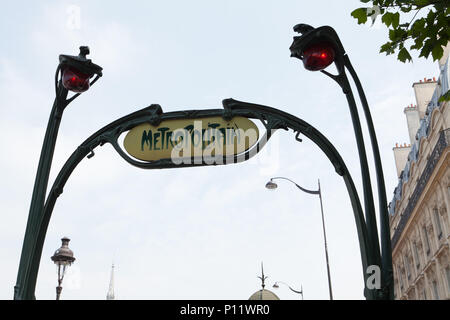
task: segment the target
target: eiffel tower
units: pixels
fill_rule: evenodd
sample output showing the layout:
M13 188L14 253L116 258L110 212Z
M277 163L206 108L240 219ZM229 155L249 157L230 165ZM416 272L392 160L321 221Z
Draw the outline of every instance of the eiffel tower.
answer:
M114 289L114 264L113 262L111 272L111 276L110 280L109 289L106 298L108 300L115 300Z

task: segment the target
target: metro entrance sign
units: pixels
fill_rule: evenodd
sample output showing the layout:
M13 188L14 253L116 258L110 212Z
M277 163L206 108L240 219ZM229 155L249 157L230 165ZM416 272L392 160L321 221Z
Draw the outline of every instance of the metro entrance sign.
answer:
M223 109L188 110L164 113L160 105L155 104L125 116L107 125L89 137L73 152L60 171L46 197L49 174L60 121L67 105L96 82L102 74L102 69L85 57L89 52L88 47L80 47L80 56L62 56L55 77L56 97L45 136L36 177L14 294L14 299L35 299L35 289L45 236L57 198L61 195L68 179L79 163L85 158L95 156L94 149L107 143L111 144L120 156L131 165L145 169L157 169L229 164L243 162L255 156L265 145L276 131L280 129L294 132L296 141L301 142L300 134L314 142L329 159L337 174L343 178L353 210L358 236L364 282L364 294L367 299L393 299L392 257L390 247L389 222L383 176L375 134L367 102L362 87L337 35L331 27L325 26L317 28L302 24L294 27L294 31L304 34L295 38L291 48L291 56L302 59L308 70L319 70L334 80L341 86L349 104L360 158L365 210L363 211L358 193L350 173L341 157L331 142L315 128L303 120L276 108L228 99L222 101ZM345 72L346 68L350 72L358 90L366 118L373 148L378 187L381 240L381 256L370 178L358 114L352 91ZM382 270L380 286L373 286L370 282L372 275L369 270ZM322 69L335 62L338 72L336 76ZM261 136L256 126L250 119L260 121L266 132ZM62 83L70 70L73 82ZM125 150L120 146L119 138L126 133L123 143ZM82 77L74 72L82 65ZM78 93L67 99L68 90Z
M259 135L258 128L253 122L246 118L242 117L235 117L228 122L221 117L209 117L211 118L191 119L182 119L165 121L155 127L149 123L145 123L132 128L125 137L123 145L126 151L135 158L146 161L153 161L163 159L171 159L176 162L185 161L192 158L207 157L231 156L239 154L247 150L251 147L258 141Z

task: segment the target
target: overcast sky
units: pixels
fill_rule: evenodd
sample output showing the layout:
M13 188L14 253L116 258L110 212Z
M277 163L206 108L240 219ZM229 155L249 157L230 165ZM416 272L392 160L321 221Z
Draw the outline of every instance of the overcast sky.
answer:
M437 63L415 58L414 63L404 64L379 52L379 47L388 40L384 26L358 25L349 12L362 5L358 0L338 1L260 1L10 1L2 4L0 66L0 144L3 150L0 159L0 299L12 299L39 155L54 95L53 80L59 54L78 54L79 45L88 45L91 51L90 58L104 68L104 77L68 107L63 117L56 147L49 186L70 154L90 135L113 120L154 103L160 104L164 111L220 108L222 99L231 98L276 107L303 119L319 129L336 147L350 169L362 197L359 162L346 99L338 85L322 74L305 71L300 60L289 57L294 25L302 22L316 26L329 25L336 29L364 86L371 109L379 141L389 202L397 182L392 146L409 140L403 109L414 101L413 82L439 75ZM315 196L303 193L288 182L280 181L278 190L268 191L263 187L272 176L286 176L307 189L317 189L317 179L321 181L334 299L363 299L363 275L354 218L345 185L323 153L310 141L296 142L292 132L278 132L263 152L249 162L224 166L162 170L143 170L130 166L108 145L97 148L95 157L83 160L71 176L55 206L44 245L36 291L37 299L55 299L56 269L50 258L65 235L71 239L70 246L77 259L63 283L62 299L106 299L112 261L116 264L115 289L117 299L246 299L260 288L260 265L263 260L267 286L282 299L299 299L287 287L271 288L274 281L284 281L297 290L303 287L305 299L329 299L319 199ZM371 148L367 147L372 170Z

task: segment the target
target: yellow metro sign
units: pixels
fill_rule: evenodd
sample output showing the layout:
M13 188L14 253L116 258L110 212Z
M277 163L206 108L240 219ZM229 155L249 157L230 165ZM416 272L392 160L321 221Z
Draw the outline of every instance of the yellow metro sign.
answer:
M221 117L209 117L193 119L186 119L166 120L161 122L158 126L154 126L148 123L141 124L131 129L125 137L123 142L125 150L132 156L140 160L149 161L154 161L164 159L171 159L196 158L200 157L207 158L222 156L232 156L244 152L256 144L259 138L259 132L257 126L247 118L237 116L228 121L225 120Z

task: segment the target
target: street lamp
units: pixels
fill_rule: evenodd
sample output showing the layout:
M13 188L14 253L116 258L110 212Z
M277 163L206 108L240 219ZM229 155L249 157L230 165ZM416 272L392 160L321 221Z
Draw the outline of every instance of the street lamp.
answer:
M313 190L309 190L302 187L293 181L287 178L283 177L275 177L270 179L270 181L266 184L266 188L270 190L273 190L277 188L277 184L272 180L277 179L282 179L290 181L292 183L303 192L311 194L315 194L319 195L321 211L324 240L324 243L326 259L327 271L329 291L330 300L333 300L331 280L329 264L328 252L325 227L323 209L321 191L320 184L320 180L318 180L318 189L317 191Z
M58 285L56 288L56 300L60 300L60 296L62 289L62 283L66 270L75 260L74 255L73 257L73 252L68 246L70 239L66 237L61 238L62 244L60 248L56 250L54 254L50 259L57 265L58 271Z
M70 91L80 93L88 90L93 83L102 75L102 68L85 57L90 53L88 46L81 46L79 56L61 55L59 56L60 64L58 68L62 70L62 83L63 87ZM90 84L90 80L95 74L97 77Z
M291 56L302 60L305 68L312 71L320 71L338 83L346 97L351 115L358 150L363 188L365 213L369 244L367 255L367 265L375 265L381 268L381 287L375 292L366 294L378 299L393 299L393 275L391 243L386 193L383 173L379 149L371 114L365 94L360 81L340 40L335 30L329 26L323 26L316 28L306 24L299 24L294 27L294 31L302 35L296 36L290 48ZM372 188L363 134L354 96L346 74L347 68L354 82L358 92L366 120L372 147L377 181L380 224L380 234L381 244L379 241ZM338 74L332 74L324 70L328 66L334 61Z
M301 285L301 289L302 290L298 291L294 289L286 283L281 281L278 281L274 283L273 288L279 288L278 282L279 283L286 285L289 289L295 293L300 294L301 294L302 298L303 301L303 289Z
M68 105L83 92L89 89L102 75L102 68L85 57L89 54L89 48L86 46L81 46L79 56L63 55L59 55L59 63L55 75L55 91L56 95L49 119L42 147L32 195L26 230L25 233L16 284L14 290L14 299L35 299L34 293L39 264L41 257L44 237L45 233L40 230L40 225L44 219L44 206L51 166L58 133L59 128L64 110ZM72 97L67 98L69 90L75 93ZM57 191L61 193L62 189Z

